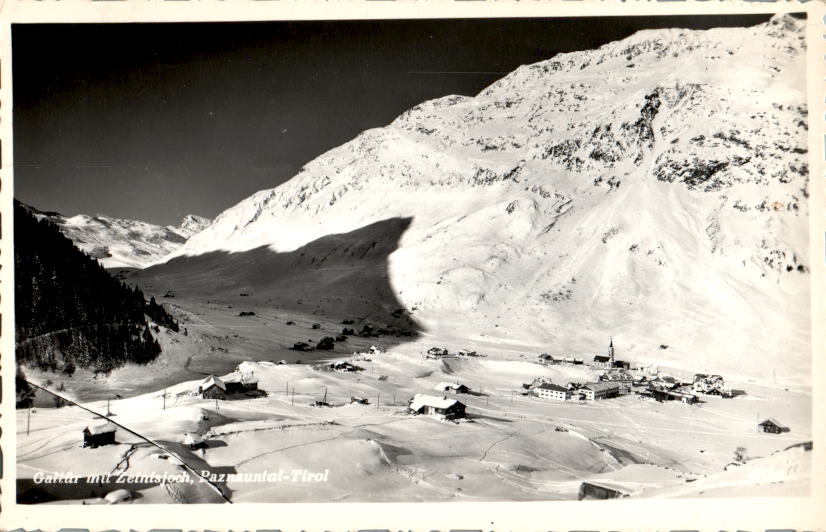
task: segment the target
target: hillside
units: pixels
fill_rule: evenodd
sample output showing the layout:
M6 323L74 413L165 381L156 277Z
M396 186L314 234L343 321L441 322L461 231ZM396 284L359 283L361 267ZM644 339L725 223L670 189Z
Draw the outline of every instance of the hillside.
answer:
M150 321L177 331L178 325L154 299L147 303L140 289L127 287L107 273L99 263L82 252L52 224L45 220L38 220L18 202L14 204L15 327L16 357L18 364L48 372L59 372L70 378L78 368L97 373L106 373L129 362L144 364L156 358L162 349L150 330Z
M132 281L156 291L172 289L205 299L246 289L273 305L321 304L333 315L346 315L354 308L379 315L399 306L411 311L424 334L458 346L474 342L520 344L530 351L589 356L602 351L611 335L619 358L741 377L808 384L810 379L807 128L804 22L784 14L753 28L694 31L677 29L644 31L594 50L563 54L536 64L523 66L473 97L450 96L416 105L386 127L370 130L308 163L293 179L274 189L261 191L231 207L172 254L168 262L134 274Z
M91 216L83 214L67 217L55 212L44 212L30 208L38 219L45 219L56 226L83 251L93 258L99 259L105 268L141 268L163 259L184 244L189 237L203 229L210 223L209 219L193 215L186 215L178 227L157 225L135 220L113 218L99 215Z

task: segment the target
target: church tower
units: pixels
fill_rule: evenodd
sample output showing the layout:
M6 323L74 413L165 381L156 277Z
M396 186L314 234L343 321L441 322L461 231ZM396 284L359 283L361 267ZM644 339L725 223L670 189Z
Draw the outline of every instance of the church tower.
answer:
M613 365L614 361L614 349L612 337L611 338L609 344L608 355L611 365Z

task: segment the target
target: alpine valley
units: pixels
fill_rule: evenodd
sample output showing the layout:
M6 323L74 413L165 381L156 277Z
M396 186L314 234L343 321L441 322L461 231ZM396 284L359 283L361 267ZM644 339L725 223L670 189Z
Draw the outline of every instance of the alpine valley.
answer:
M564 500L617 497L806 496L811 478L812 407L805 19L781 14L755 27L705 30L665 29L641 31L621 41L520 67L472 97L451 95L414 106L395 119L315 158L283 185L256 193L187 232L172 228L140 229L114 219L74 240L108 248L112 265L139 267L121 277L163 306L179 330L152 321L146 327L162 351L147 364L126 364L105 373L76 372L67 378L29 367L28 379L55 384L96 412L112 411L119 426L111 444L112 426L87 431L91 450L77 443L93 416L79 407L41 408L29 420L20 409L17 422L18 501L104 502L101 484L76 486L71 493L33 481L38 471L58 471L66 463L87 479L107 473L190 475L195 482L146 482L131 488L135 503L204 502L467 501ZM157 249L119 251L114 242L156 242ZM67 235L95 220L57 220ZM181 236L154 241L157 230Z

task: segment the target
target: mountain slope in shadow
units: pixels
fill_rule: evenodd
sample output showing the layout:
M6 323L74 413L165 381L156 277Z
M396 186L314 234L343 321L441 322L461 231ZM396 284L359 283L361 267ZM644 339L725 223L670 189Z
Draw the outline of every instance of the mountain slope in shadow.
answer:
M398 247L400 238L410 225L412 218L399 217L382 220L348 233L326 235L293 251L281 253L264 246L241 252L214 251L200 255L177 257L168 262L128 274L127 280L154 294L173 293L176 298L218 301L242 301L251 308L267 307L309 313L323 314L329 319L341 320L352 318L409 329L414 335L418 327L406 312L397 312L403 306L398 300L389 275L388 258Z

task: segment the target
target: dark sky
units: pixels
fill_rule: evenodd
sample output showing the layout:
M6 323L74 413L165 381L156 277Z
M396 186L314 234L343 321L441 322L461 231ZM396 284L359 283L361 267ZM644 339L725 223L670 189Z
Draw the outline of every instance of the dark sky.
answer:
M425 100L450 94L472 95L520 65L547 59L558 53L593 48L645 28L748 26L766 21L769 15L746 16L378 21L242 23L31 25L13 25L13 56L15 197L38 208L69 214L99 214L175 225L188 212L212 217L258 190L273 187L292 177L303 164L369 128L386 125L405 110Z

